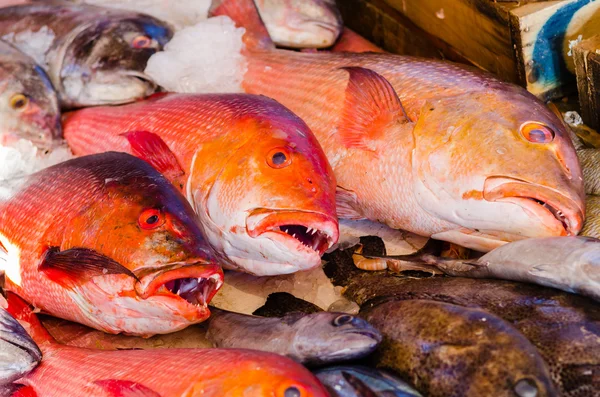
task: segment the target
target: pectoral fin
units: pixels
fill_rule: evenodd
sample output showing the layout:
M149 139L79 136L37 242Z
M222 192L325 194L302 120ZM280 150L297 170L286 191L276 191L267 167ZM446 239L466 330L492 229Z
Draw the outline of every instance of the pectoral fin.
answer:
M139 383L125 380L108 379L96 381L93 383L101 387L112 397L161 397L160 394L149 388Z

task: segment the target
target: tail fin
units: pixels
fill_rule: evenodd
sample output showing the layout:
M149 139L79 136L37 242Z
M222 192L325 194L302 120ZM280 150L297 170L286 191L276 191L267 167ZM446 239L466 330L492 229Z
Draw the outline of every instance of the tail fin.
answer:
M44 327L30 307L24 300L17 295L11 292L6 292L8 307L6 311L16 319L39 346L43 347L44 345L56 343L55 340Z
M246 30L243 40L248 49L252 50L259 49L267 50L275 47L255 5L253 0L213 0L209 12L209 16L228 16L234 21L237 27L244 27Z
M4 354L0 354L0 390L2 385L7 385L26 375L34 369L42 360L42 354L38 347L24 328L10 313L0 307L0 351Z

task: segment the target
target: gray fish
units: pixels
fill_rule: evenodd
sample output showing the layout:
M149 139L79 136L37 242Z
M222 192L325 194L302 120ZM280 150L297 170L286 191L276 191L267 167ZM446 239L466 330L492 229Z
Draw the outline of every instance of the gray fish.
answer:
M342 18L334 0L254 0L258 10L270 36L276 44L283 47L298 48L325 48L333 45L341 33L343 26Z
M381 340L381 334L365 320L351 315L341 313L323 312L309 314L291 313L279 318L272 318L244 315L211 309L212 313L208 325L207 337L216 347L227 348L244 348L272 352L287 356L298 362L308 365L324 364L364 357L373 352Z
M384 339L372 358L376 366L391 369L412 383L421 392L430 397L465 396L528 397L557 396L545 363L533 345L521 334L509 324L500 318L482 310L429 300L399 300L386 302L364 311L360 314L381 331Z
M328 262L324 269L335 285L344 287L344 297L355 301L362 307L367 308L387 299L422 299L439 301L467 307L481 308L506 320L517 329L535 345L548 365L552 378L564 397L600 396L600 305L592 299L550 288L510 281L441 276L422 278L414 278L418 275L412 273L411 277L385 272L367 272L354 268L351 251L338 251L324 257Z
M323 368L313 372L328 390L332 397L420 397L421 395L414 388L390 373L385 371L362 366L336 366Z
M25 4L4 8L0 14L0 36L31 56L45 68L56 90L63 108L126 103L149 95L155 91L157 85L143 72L150 56L163 48L172 36L172 28L167 24L147 15L121 10L51 1L42 3Z
M5 310L0 307L0 396L3 388L9 390L9 385L34 369L42 361L42 354L35 342L31 338L24 328Z
M55 141L61 137L61 127L60 112L57 94L44 70L30 57L6 42L0 40L0 145L5 145L20 139L27 139L42 150L47 150L53 147Z

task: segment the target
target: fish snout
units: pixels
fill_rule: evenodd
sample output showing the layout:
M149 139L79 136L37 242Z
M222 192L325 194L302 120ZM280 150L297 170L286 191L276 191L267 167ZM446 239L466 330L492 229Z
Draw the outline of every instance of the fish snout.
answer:
M554 189L514 178L493 176L485 179L483 195L486 201L502 201L511 202L520 206L526 211L534 214L553 230L559 230L560 235L566 235L573 236L578 234L582 228L585 217L584 203L580 196L576 194L566 195Z

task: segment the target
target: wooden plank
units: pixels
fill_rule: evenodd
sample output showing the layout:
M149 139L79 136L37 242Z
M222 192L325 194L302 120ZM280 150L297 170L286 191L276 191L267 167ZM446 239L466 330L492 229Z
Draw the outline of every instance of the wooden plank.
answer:
M574 62L577 78L577 85L582 118L585 123L596 130L600 129L600 35L582 41L573 48L574 58Z

